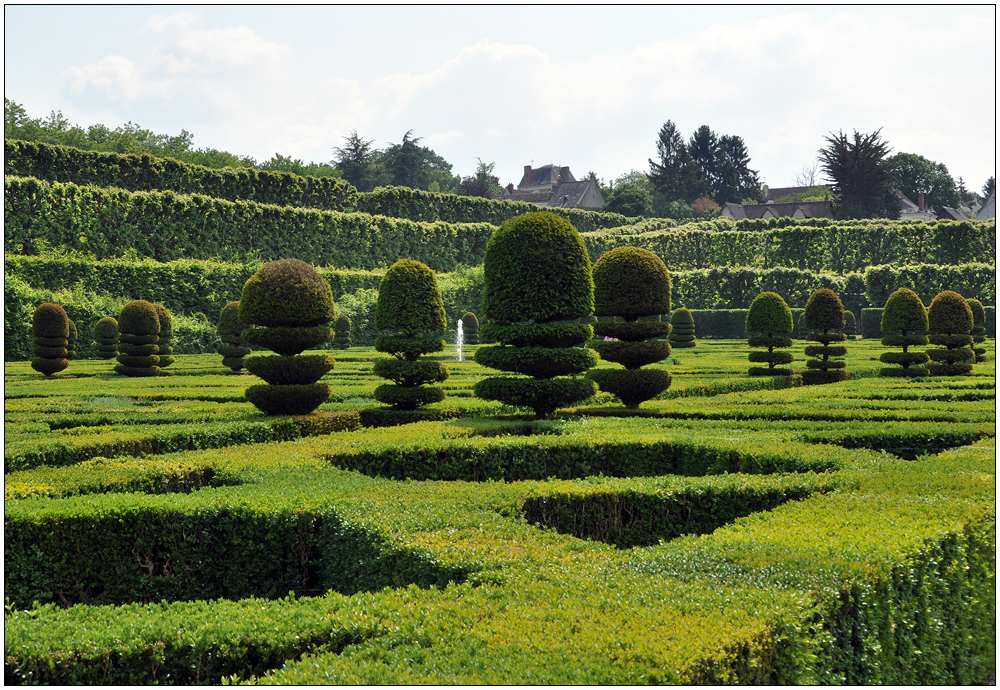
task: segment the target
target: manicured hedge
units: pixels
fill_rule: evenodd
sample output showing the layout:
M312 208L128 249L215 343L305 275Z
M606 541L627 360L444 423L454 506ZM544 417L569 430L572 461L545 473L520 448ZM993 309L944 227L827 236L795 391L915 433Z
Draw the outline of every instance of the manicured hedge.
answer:
M916 292L924 304L928 306L936 294L945 290L952 290L968 298L975 298L986 304L996 304L996 265L987 263L970 263L959 265L886 265L870 267L864 274L866 296L870 306L882 308L895 289L908 288Z
M861 311L861 317L858 330L861 335L866 338L881 338L883 334L880 327L882 319L882 307L876 308L866 308ZM985 321L983 325L986 329L986 335L991 338L996 338L996 306L984 306L985 317Z

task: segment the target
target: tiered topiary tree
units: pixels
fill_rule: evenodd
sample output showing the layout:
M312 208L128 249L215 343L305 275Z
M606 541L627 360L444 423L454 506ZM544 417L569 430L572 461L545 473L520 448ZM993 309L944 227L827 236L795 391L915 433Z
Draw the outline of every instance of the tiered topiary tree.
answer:
M843 331L847 337L848 340L856 340L857 336L857 323L855 314L849 310L845 310L844 315L844 327Z
M798 316L797 327L797 333L796 338L800 340L809 340L809 328L805 324L805 313L804 311Z
M239 372L244 366L244 358L251 354L252 350L243 339L242 332L249 326L239 320L239 301L230 301L221 311L217 327L217 333L221 342L217 347L217 352L223 357L222 364L235 372Z
M50 303L43 303L36 308L33 315L32 329L33 335L33 352L35 356L31 363L32 368L48 377L68 367L67 349L69 333L69 319L62 305Z
M532 408L538 418L545 418L557 409L585 400L596 393L597 385L587 378L558 378L582 373L597 363L598 357L593 350L582 347L594 332L591 325L576 323L576 319L592 314L594 299L590 259L581 236L568 221L551 213L527 213L505 221L494 233L487 245L483 263L484 279L483 306L485 323L480 330L481 340L494 340L500 344L476 349L475 361L484 366L529 377L489 377L481 380L473 387L476 397Z
M669 336L669 340L673 348L691 348L696 346L696 337L694 318L689 309L681 308L673 312L670 321L672 328Z
M94 339L97 344L97 348L98 358L107 360L115 358L118 352L118 337L117 320L112 317L103 317L95 324L94 331Z
M981 363L987 361L986 348L980 345L986 341L985 314L985 310L981 302L975 298L967 300L973 315L973 328L971 332L974 341L973 350L975 357L975 363Z
M479 345L479 329L480 325L477 316L472 312L468 312L462 317L463 331L463 342L467 345Z
M749 346L755 348L767 347L767 351L750 351L748 358L750 362L767 363L767 367L753 365L747 372L752 376L791 376L792 369L775 367L790 363L795 359L790 352L775 351L775 348L787 348L792 346L791 334L795 328L791 310L783 298L775 292L763 292L756 296L749 308L746 316L745 329L748 333L757 334L748 339Z
M804 385L823 384L846 380L850 377L845 361L829 359L846 355L847 349L844 345L829 345L833 342L842 342L846 340L846 336L841 330L844 324L844 307L838 295L828 288L821 288L813 293L808 300L803 316L806 327L811 330L807 340L821 344L805 347L805 354L811 358L806 363L808 369L802 373Z
M172 345L173 336L172 317L169 311L162 304L154 304L160 324L159 338L157 342L159 349L159 367L162 369L167 367L176 361L176 357L171 355L173 350Z
M344 350L349 348L352 344L351 335L351 323L350 318L346 315L341 315L336 319L335 326L334 348Z
M652 398L670 387L671 379L669 372L661 369L640 369L646 365L661 361L670 355L671 343L660 338L671 333L671 323L654 321L639 321L640 317L669 314L670 310L671 289L669 272L661 259L649 250L626 246L613 249L600 257L593 267L595 312L596 316L616 316L622 321L595 324L594 331L598 337L588 345L599 353L602 359L623 365L625 369L599 369L588 372L587 377L595 381L601 390L617 396L628 409L638 409L641 403Z
M971 372L975 356L972 349L973 339L970 333L973 326L972 310L966 300L959 293L952 291L944 291L935 296L928 308L929 342L943 347L928 349L927 354L931 361L927 366L931 376L949 376L964 375Z
M326 325L336 317L331 288L325 279L310 264L294 259L281 259L263 266L245 283L238 309L239 320L254 327L245 329L241 337L249 343L274 351L279 356L251 356L244 359L246 370L268 382L250 387L244 392L248 400L268 415L299 415L311 413L330 396L329 385L318 383L319 379L333 368L335 361L331 355L301 355L303 351L326 342L333 337L333 330Z
M78 335L78 331L75 322L71 319L69 319L69 332L67 342L67 352L66 359L75 359L75 352Z
M131 377L156 376L160 373L158 347L160 327L158 312L154 305L144 300L134 300L124 306L117 320L119 339L117 365L114 370L121 375Z
M374 325L380 333L375 342L375 350L390 354L391 358L376 359L372 373L395 383L378 386L374 392L375 399L400 410L413 410L422 406L442 401L446 397L443 389L425 385L448 380L448 370L441 362L417 359L420 355L443 350L444 341L442 337L447 325L442 297L434 272L424 264L410 259L401 259L389 268L379 286Z
M927 336L921 333L928 329L928 318L927 311L919 297L914 291L902 287L891 294L883 309L880 327L885 336L881 340L882 345L889 347L902 347L902 352L883 352L879 358L883 363L900 365L900 367L885 367L880 370L880 375L887 377L916 377L927 376L929 372L925 364L930 360L926 352L909 352L907 348L917 346L926 346L928 342Z

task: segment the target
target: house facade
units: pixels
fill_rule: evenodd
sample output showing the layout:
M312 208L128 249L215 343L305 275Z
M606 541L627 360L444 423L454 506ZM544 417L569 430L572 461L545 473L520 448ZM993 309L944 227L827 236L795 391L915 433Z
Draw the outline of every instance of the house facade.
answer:
M524 201L544 207L575 208L602 208L605 202L593 174L585 180L576 180L568 166L558 167L550 164L533 169L531 165L524 166L524 173L520 182L516 188L510 182L500 199L516 201Z

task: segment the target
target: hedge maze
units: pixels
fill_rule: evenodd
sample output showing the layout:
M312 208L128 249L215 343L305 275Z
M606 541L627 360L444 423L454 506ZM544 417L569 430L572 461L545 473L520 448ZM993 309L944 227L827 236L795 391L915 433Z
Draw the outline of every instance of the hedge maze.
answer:
M10 177L5 222L5 683L10 684L983 684L995 676L996 577L995 340L988 334L996 296L977 286L976 243L957 243L933 270L866 264L858 258L879 248L862 228L850 243L843 224L633 222L598 213L568 218L383 189L369 198L330 182L327 192L304 178L186 178L170 164L7 143ZM163 208L167 188L177 209L197 208L209 239L216 212L257 219L262 251L252 261L232 237L232 261L74 255L73 241L134 241L101 230L114 213L142 215ZM299 261L288 260L295 233L266 234L294 219L338 229L379 260L370 266L316 260L331 235L313 234ZM722 249L741 232L744 248L769 246L768 263L709 268L664 265L667 245ZM948 238L984 238L994 224L895 224L884 237L930 256ZM859 272L844 276L781 265L781 242L812 258L817 233ZM74 359L66 369L34 364L48 355L64 362L70 318L79 325ZM45 227L27 224L23 204L54 200ZM844 346L848 304L860 315L861 337ZM225 195L182 198L182 180ZM814 342L790 340L801 311ZM365 214L408 205L413 219ZM459 362L453 332L465 315L464 329L467 337ZM265 197L284 206L249 207Z

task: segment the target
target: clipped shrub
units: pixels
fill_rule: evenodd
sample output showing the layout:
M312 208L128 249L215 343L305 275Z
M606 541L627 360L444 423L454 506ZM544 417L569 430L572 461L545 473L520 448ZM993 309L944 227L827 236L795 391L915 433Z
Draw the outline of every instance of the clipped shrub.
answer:
M43 303L36 308L33 315L32 325L34 358L31 363L32 368L48 377L68 367L68 340L70 333L70 321L63 307L53 303Z
M880 327L886 335L882 338L882 345L889 347L902 347L902 352L886 352L881 354L879 358L883 363L900 365L900 368L888 367L880 369L880 375L888 377L912 377L927 376L929 372L925 364L930 360L926 352L909 352L908 347L928 345L928 337L922 333L928 329L928 318L927 311L919 297L915 292L906 288L900 288L891 294L883 308Z
M767 352L751 351L748 357L750 362L768 363L767 367L754 366L749 368L748 373L752 376L791 376L792 369L775 367L778 365L790 364L795 358L788 352L775 351L775 348L787 348L792 346L791 334L794 328L794 324L791 310L783 298L775 292L763 292L756 296L746 314L745 330L749 333L760 334L749 337L748 344L754 348L767 347Z
M987 360L986 352L986 348L978 345L986 341L986 330L985 326L986 316L985 310L981 302L975 298L967 300L973 315L973 327L971 334L973 337L973 351L975 355L975 363L981 363Z
M573 322L591 314L594 307L594 286L589 255L580 235L569 221L550 213L540 212L526 214L506 221L494 232L487 245L483 263L483 306L485 323L480 330L480 338L500 344L477 348L475 362L505 362L504 371L512 371L530 378L490 377L476 383L474 390L476 397L532 408L538 418L547 417L557 409L590 398L597 390L597 385L589 379L559 379L561 374L581 374L597 362L597 355L588 350L570 351L576 345L583 345L593 334L592 326ZM517 352L523 348L535 351L524 357Z
M67 341L67 359L75 359L75 354L76 345L78 338L78 330L75 322L71 319L69 319L69 335Z
M99 358L107 360L112 359L117 355L118 343L118 337L117 320L112 317L103 317L95 324L94 331L94 337Z
M931 361L928 365L929 375L942 376L950 376L970 374L976 356L972 349L973 339L970 334L974 325L972 309L963 296L954 291L946 290L937 294L928 308L928 323L931 334L928 339L931 344L944 346L927 350L927 354Z
M221 311L216 331L221 343L217 347L217 352L223 357L222 364L236 373L244 367L244 358L253 351L240 334L249 327L239 319L239 301L231 301Z
M376 328L380 334L376 341L375 350L391 354L392 358L376 360L373 367L374 375L394 381L377 387L373 394L376 400L400 410L411 410L443 400L445 395L442 389L425 385L448 380L448 370L441 362L417 360L420 355L442 350L445 344L441 336L447 327L443 302L435 273L424 264L410 259L400 259L389 268L379 286L375 317Z
M477 316L472 312L467 312L462 316L463 334L463 343L469 345L479 345L479 330L480 324Z
M857 336L857 322L856 317L853 311L845 309L844 316L844 327L843 331L847 337L848 340L856 340Z
M829 345L834 342L842 342L846 340L846 336L841 330L844 324L844 307L838 295L828 288L820 288L810 296L803 314L803 322L810 331L807 339L812 342L820 342L819 346L806 346L805 353L810 359L806 361L807 369L802 374L804 385L825 384L845 380L850 377L845 361L830 358L846 356L847 348L842 345Z
M680 308L673 312L670 319L672 328L669 336L669 340L673 348L690 348L696 346L696 332L694 320L691 311L685 308Z
M159 367L162 369L169 366L176 361L175 357L171 355L173 351L172 343L174 334L173 329L173 321L170 313L162 304L154 304L160 324L159 338L157 342L159 349Z
M335 336L333 341L335 349L347 350L351 345L351 319L346 315L342 314L336 319L335 326Z
M282 259L265 265L247 280L236 311L239 321L252 327L242 330L241 337L247 342L259 345L278 353L278 357L248 357L243 361L247 370L269 382L249 387L245 393L247 399L259 409L269 415L302 415L311 413L329 397L330 387L317 381L334 366L335 361L330 355L301 356L302 351L332 339L333 331L325 325L337 317L330 285L311 265L295 259Z
M122 308L117 321L119 340L116 372L124 376L137 377L158 375L160 371L159 362L159 342L160 325L158 312L154 304L144 300L133 300Z
M672 333L672 324L658 321L638 321L642 317L669 314L671 298L670 275L661 259L650 251L633 247L620 247L603 254L594 265L593 273L595 289L595 316L616 316L615 322L594 325L596 335L603 338L594 340L589 346L600 354L602 359L623 365L625 370L595 370L587 373L587 378L594 380L602 390L618 397L628 409L638 409L642 402L656 396L670 386L672 376L664 370L640 370L645 365L661 361L670 355L671 343L658 338ZM690 342L693 347L693 320L687 311L690 322Z

